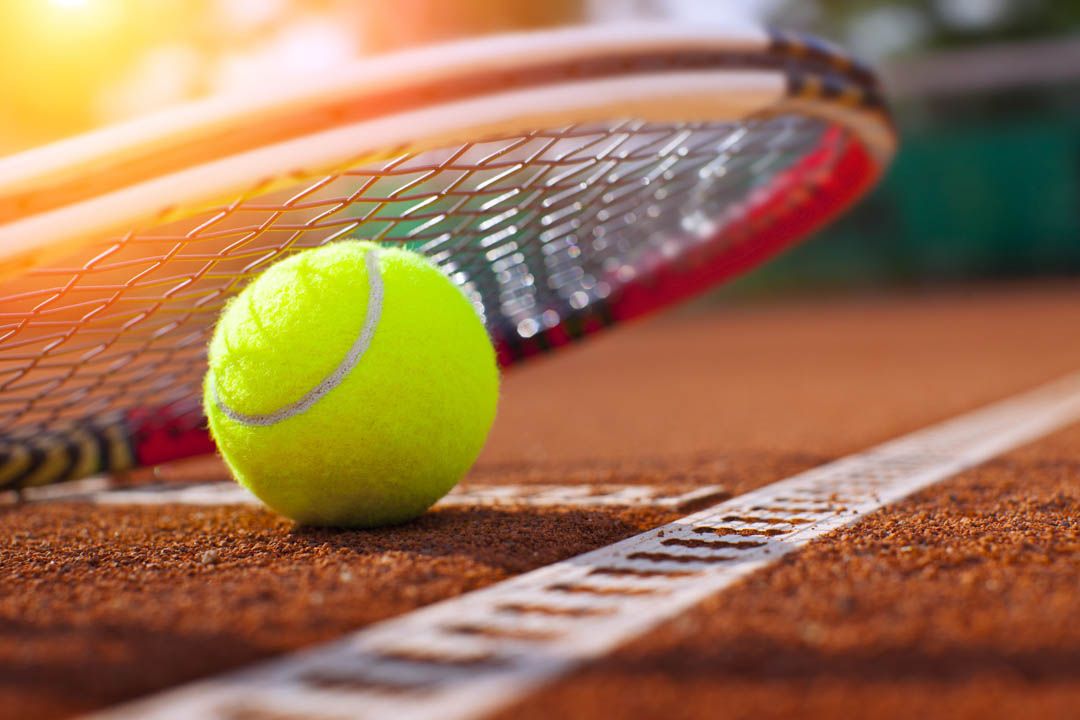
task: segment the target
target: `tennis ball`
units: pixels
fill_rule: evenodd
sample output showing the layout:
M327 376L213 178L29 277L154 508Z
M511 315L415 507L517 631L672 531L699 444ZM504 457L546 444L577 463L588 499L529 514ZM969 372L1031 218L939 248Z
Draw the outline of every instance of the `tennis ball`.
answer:
M412 520L450 490L476 459L494 419L499 377L493 347L475 310L463 293L419 254L348 240L300 253L270 267L227 304L215 328L208 350L209 369L204 383L204 406L214 440L238 481L270 507L304 525L370 527Z

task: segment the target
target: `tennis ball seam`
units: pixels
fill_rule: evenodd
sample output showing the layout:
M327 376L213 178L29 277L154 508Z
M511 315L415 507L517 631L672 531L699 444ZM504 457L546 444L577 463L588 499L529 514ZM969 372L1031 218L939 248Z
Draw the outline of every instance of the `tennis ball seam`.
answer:
M270 426L301 414L307 411L344 381L359 362L370 346L381 316L385 289L378 261L380 252L372 247L364 256L369 286L367 308L363 325L356 339L337 368L299 399L272 412L263 414L245 414L227 405L220 397L215 379L210 388L213 401L224 416L239 424L256 427Z

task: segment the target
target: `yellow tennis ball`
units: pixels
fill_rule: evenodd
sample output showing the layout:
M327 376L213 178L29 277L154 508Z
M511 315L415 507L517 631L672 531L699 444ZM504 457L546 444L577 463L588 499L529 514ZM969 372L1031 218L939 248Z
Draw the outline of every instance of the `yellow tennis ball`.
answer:
M406 521L419 515L452 488L475 461L493 421L498 393L498 375L493 347L475 310L465 295L424 258L408 251L349 240L302 252L269 268L226 305L209 344L209 367L204 386L204 404L213 437L238 481L273 509L305 525L369 527Z

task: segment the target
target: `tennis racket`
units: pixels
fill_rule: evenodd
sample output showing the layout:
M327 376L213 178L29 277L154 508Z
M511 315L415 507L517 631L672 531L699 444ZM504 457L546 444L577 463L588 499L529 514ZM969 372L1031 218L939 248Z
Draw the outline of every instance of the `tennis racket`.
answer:
M750 28L723 31L634 25L569 29L482 39L416 50L359 63L303 87L273 88L202 102L0 160L0 488L23 488L213 452L199 403L207 340L221 306L260 271L292 253L352 236L409 247L428 256L474 302L505 368L691 296L758 264L841 213L876 181L895 150L896 137L873 74L834 48L805 37Z

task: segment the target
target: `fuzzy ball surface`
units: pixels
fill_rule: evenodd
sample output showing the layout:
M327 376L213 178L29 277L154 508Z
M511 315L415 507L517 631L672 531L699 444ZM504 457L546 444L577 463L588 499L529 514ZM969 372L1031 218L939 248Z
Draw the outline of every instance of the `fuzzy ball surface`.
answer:
M371 527L404 522L421 514L458 482L478 456L494 419L498 392L498 374L494 351L481 320L464 294L421 255L348 239L297 254L270 267L227 304L215 328L209 348L209 366L204 385L204 405L214 440L237 480L271 508L307 526Z

